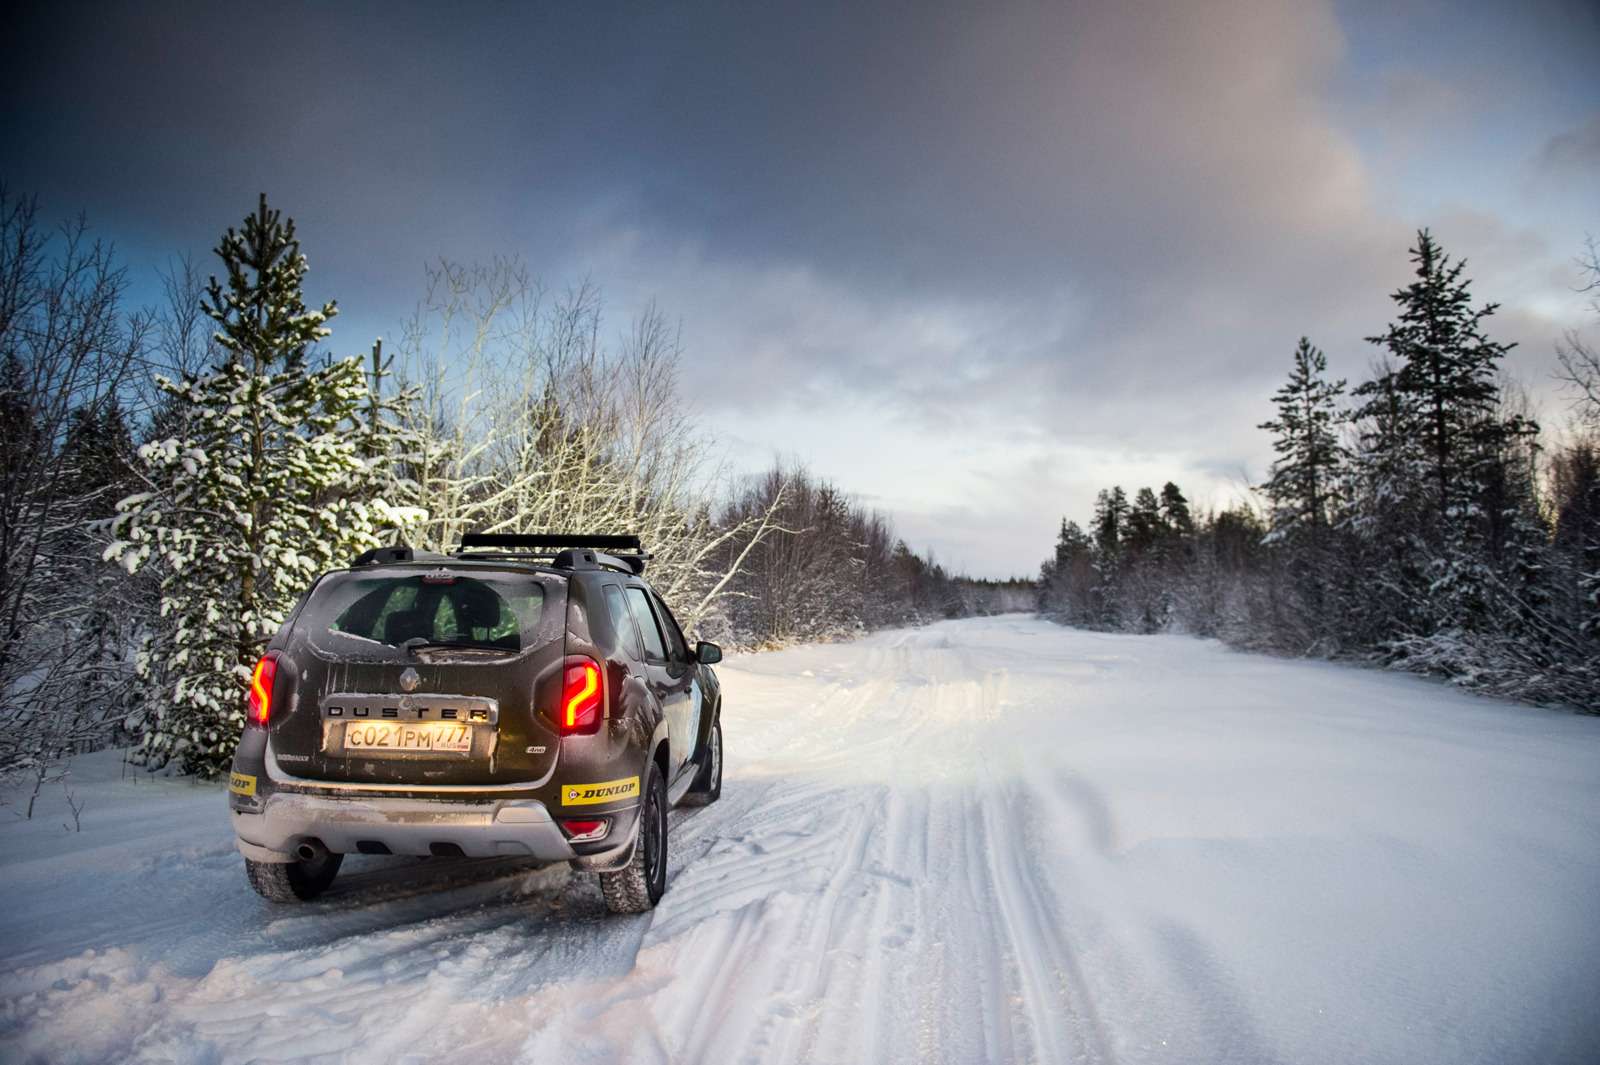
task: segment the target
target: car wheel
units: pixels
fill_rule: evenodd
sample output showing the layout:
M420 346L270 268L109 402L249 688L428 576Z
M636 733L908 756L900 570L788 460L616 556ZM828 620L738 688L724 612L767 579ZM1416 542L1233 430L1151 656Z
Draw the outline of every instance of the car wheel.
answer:
M713 724L707 743L707 758L689 791L683 798L682 802L687 805L707 805L716 801L720 796L723 768L723 742L719 715Z
M342 862L342 854L325 853L318 858L308 862L297 858L288 862L274 863L245 859L247 878L255 891L269 901L285 903L313 899L327 889L335 878Z
M652 760L648 768L637 838L630 863L621 870L599 874L602 891L608 910L614 913L633 914L646 912L655 906L665 889L668 846L666 791L659 771Z

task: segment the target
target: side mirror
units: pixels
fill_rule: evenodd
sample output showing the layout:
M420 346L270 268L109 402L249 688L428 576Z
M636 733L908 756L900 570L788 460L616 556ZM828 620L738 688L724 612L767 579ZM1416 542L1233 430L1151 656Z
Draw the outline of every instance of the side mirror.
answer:
M710 665L720 662L723 656L722 650L717 644L701 641L696 646L696 660L701 664Z

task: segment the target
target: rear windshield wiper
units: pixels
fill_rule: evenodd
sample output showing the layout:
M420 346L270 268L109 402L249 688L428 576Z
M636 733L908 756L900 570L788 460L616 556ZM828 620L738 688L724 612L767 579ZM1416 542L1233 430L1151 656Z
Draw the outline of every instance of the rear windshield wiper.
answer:
M417 637L404 641L400 647L413 654L419 650L444 649L464 649L493 651L505 654L514 654L518 650L500 643L474 640L434 640Z

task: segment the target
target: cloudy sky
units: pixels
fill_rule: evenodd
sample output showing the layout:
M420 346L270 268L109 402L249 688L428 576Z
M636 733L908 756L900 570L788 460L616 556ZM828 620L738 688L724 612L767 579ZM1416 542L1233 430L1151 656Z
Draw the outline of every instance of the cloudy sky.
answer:
M603 286L614 331L651 298L679 322L701 415L735 469L794 457L891 515L909 541L981 576L1032 572L1064 515L1085 520L1098 487L1178 481L1196 502L1217 504L1265 472L1271 446L1258 429L1301 333L1327 349L1336 374L1362 377L1418 226L1470 261L1478 295L1504 304L1493 332L1521 344L1511 367L1559 423L1562 405L1550 382L1553 342L1586 319L1572 260L1600 226L1600 5L1591 0L1511 3L1174 1L1144 3L515 5L40 5L9 10L0 50L0 177L59 216L84 211L143 279L175 251L204 256L263 190L297 220L312 267L310 296L340 300L334 347L359 352L377 335L396 336L430 259L520 255L555 288L589 277Z

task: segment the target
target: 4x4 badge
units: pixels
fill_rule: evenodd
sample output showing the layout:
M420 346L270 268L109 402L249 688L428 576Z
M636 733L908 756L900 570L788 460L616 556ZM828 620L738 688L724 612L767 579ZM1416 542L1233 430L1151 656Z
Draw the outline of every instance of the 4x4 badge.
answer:
M399 681L399 686L403 691L408 693L413 692L418 688L420 681L419 675L414 668L408 667L400 674Z

